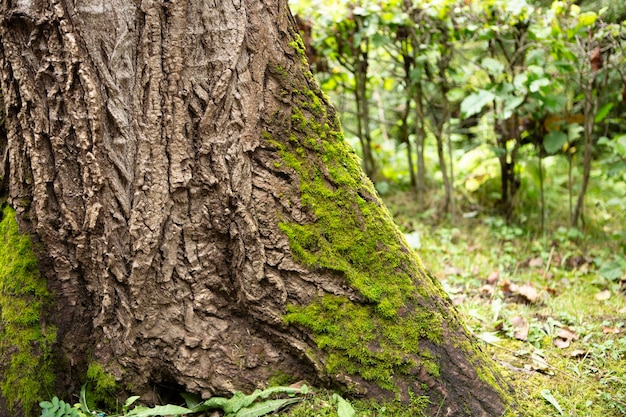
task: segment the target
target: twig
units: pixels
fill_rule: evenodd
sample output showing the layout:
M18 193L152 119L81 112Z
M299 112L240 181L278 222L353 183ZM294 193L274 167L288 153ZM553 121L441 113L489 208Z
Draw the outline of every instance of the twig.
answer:
M546 277L551 265L551 262L554 251L554 244L553 246L552 244L551 249L547 263L546 267L543 274L543 279L545 282Z

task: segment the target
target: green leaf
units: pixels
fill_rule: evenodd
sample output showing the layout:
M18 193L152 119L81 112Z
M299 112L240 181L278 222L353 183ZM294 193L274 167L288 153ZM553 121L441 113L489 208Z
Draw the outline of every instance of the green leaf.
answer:
M606 118L610 111L613 107L614 103L607 103L599 109L594 120L596 122L594 123L599 123Z
M213 409L218 408L223 410L225 406L229 401L229 399L222 397L212 397L202 403L202 405L208 409Z
M598 15L594 12L584 12L579 15L579 24L583 26L589 26L593 25L596 21L598 17Z
M624 274L622 269L622 265L616 261L606 263L602 265L598 272L600 276L610 281L618 281Z
M501 62L493 58L489 57L482 59L481 66L490 74L495 75L499 75L503 73L505 67L504 66Z
M81 388L79 398L80 408L84 413L91 414L91 412L88 406L87 400L86 397L86 388L87 384L83 384Z
M333 400L337 405L337 412L339 417L354 417L356 413L354 409L349 402L344 399L340 396L336 394L333 394Z
M524 101L526 97L520 96L514 96L508 95L504 101L505 107L505 111L509 112L515 109L521 105Z
M195 410L196 407L199 407L203 405L203 402L200 396L196 394L188 393L184 392L186 393L181 393L181 395L185 401L187 407L191 409L194 409L194 411L202 411L200 410Z
M127 408L133 404L136 401L141 397L139 396L131 396L126 400L124 405L123 407Z
M300 398L287 398L289 399L284 399L268 400L261 402L250 407L246 407L235 414L231 417L257 417L272 413L286 406L300 401Z
M612 146L614 150L624 158L626 158L626 134L622 135L620 135L614 138L612 142Z
M53 407L53 404L51 402L47 401L43 401L39 403L39 406L43 409L48 409Z
M453 88L447 92L446 97L450 102L455 103L461 101L465 96L465 91L461 88Z
M542 397L547 401L562 415L564 415L564 413L561 407L558 402L551 393L550 390L545 389L541 391L541 393Z
M544 148L548 154L553 154L560 150L567 141L568 139L568 135L561 131L552 131L544 136L543 143Z
M584 127L577 123L572 123L567 125L568 133L568 138L570 142L572 142L580 138L584 131Z
M246 395L241 392L235 392L231 398L224 404L223 409L226 414L238 412L241 409L248 406L254 401L255 397L252 395Z
M524 72L525 73L520 73L515 75L513 82L514 86L517 90L525 90L525 85L528 79L528 74Z
M550 79L546 78L540 78L538 79L533 81L529 86L529 90L532 92L536 92L540 91L542 87L545 87L550 85L551 83Z
M154 416L177 415L181 415L188 414L193 411L187 408L169 404L167 405L157 406L150 408L138 406L126 414L127 417L150 417Z
M551 113L558 113L564 108L567 103L567 98L561 94L548 94L542 98L543 105L546 110Z
M266 398L273 394L283 393L285 394L292 395L296 394L301 393L301 389L299 388L286 387L280 386L272 387L263 390L257 390L251 394L247 396L251 403L258 398Z
M495 99L495 95L487 90L480 90L467 96L461 103L461 112L464 117L468 117L478 113L481 111L483 107L491 102Z

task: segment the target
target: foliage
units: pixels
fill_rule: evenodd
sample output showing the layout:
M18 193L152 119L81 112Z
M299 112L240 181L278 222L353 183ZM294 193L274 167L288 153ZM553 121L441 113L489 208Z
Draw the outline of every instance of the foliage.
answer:
M39 403L41 410L41 417L87 417L93 415L115 417L145 417L170 415L177 416L202 413L209 410L222 410L224 417L258 417L272 413L303 400L310 392L306 384L298 387L286 387L278 386L256 391L248 395L236 391L231 398L213 397L204 401L192 394L182 393L187 403L185 407L171 404L148 407L133 404L141 397L133 396L128 398L122 408L122 414L110 414L100 411L94 411L88 403L88 383L81 388L80 402L72 406L55 396L51 401L43 401ZM354 411L350 403L335 393L333 399L339 417L354 417ZM287 395L287 398L277 398L281 395Z
M3 369L0 379L0 388L10 410L18 405L29 415L43 394L49 391L54 383L54 376L51 363L51 347L56 338L56 328L44 321L42 314L49 305L50 297L45 279L38 272L38 263L28 236L20 234L14 211L6 204L2 209L0 227L0 359Z
M626 108L625 40L626 26L617 18L625 14L621 2L583 1L581 7L570 1L485 0L395 1L347 0L339 3L320 0L292 0L292 6L307 28L307 51L322 86L338 106L347 138L356 145L365 166L380 191L407 184L424 195L424 185L441 183L445 189L441 209L455 214L459 195L473 204L496 205L509 220L523 216L529 206L538 207L539 227L544 227L554 195L562 196L561 204L568 207L568 215L561 217L562 226L583 225L589 183L605 179L592 175L595 168L605 175L623 180L626 165L622 146ZM483 176L467 170L455 172L460 159L478 148L491 150L496 166ZM565 182L553 178L565 170L567 174Z

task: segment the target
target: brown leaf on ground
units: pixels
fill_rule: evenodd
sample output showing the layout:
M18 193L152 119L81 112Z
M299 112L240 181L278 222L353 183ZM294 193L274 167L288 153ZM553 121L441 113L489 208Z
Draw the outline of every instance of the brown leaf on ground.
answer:
M498 270L495 270L491 272L487 278L487 284L493 285L498 281L500 274Z
M524 284L520 286L508 280L504 280L501 285L502 291L508 296L518 296L519 301L529 303L536 303L539 299L539 293L535 287L530 283Z
M484 284L479 290L482 296L483 295L489 296L493 295L495 289L492 285Z
M570 346L572 340L578 340L578 335L567 327L559 329L553 342L554 346L558 348L566 348Z
M605 290L601 291L595 295L595 299L599 301L604 301L608 300L611 296L611 294L610 290Z
M563 349L564 349L570 346L571 342L571 341L564 339L559 338L555 338L553 341L553 345L558 348Z
M505 293L509 293L507 294L510 295L514 293L517 293L518 288L520 288L514 283L509 280L504 280L501 284L502 291Z
M530 284L524 284L518 288L518 294L527 300L528 302L533 303L537 302L539 299L539 294L537 290Z
M602 326L603 333L606 334L618 334L620 333L620 329L616 327L610 327Z
M294 383L288 386L291 388L294 388L298 389L302 388L302 386L306 385L310 388L310 384L306 381L304 380L300 380L300 381Z
M552 296L556 296L558 293L557 289L555 288L549 287L545 287L544 290L549 294Z
M525 317L521 316L513 316L509 321L515 330L514 335L515 338L522 341L526 341L528 337L530 327L528 321Z
M569 353L569 357L573 358L574 359L578 359L583 358L589 356L589 354L587 351L580 349L576 349Z

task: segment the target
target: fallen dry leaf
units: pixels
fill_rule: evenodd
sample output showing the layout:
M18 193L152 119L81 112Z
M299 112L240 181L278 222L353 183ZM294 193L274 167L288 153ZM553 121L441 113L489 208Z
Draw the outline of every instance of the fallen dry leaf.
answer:
M525 284L521 286L520 286L518 290L518 294L525 298L528 302L533 303L535 303L539 298L539 294L537 290L530 284Z
M569 353L569 356L572 358L576 359L583 358L589 355L590 354L586 351L581 349L576 349Z
M610 327L602 326L603 333L606 334L618 334L620 333L620 329L616 327Z
M574 332L568 328L559 329L553 342L554 346L558 348L566 348L570 345L572 340L578 339L578 335Z
M511 296L519 296L521 302L534 303L539 300L539 294L537 290L530 284L524 284L520 286L506 279L501 285L502 290L506 295Z
M550 370L550 366L545 359L538 355L533 353L531 356L532 364L524 364L524 368L543 373L547 375L553 375L554 373Z
M571 342L571 341L564 339L559 338L555 338L553 341L553 345L558 348L563 349L564 349L570 346Z
M603 290L595 295L595 299L599 301L604 301L608 300L611 296L611 294L610 290Z
M495 284L498 281L500 274L498 270L495 270L491 272L487 278L487 283L491 285Z
M527 340L530 327L528 322L526 318L522 316L514 316L509 320L511 325L515 328L514 337L519 340L523 341Z
M489 296L493 295L495 289L492 285L484 284L479 290L482 295L486 295Z
M501 287L503 292L512 294L517 293L518 287L519 289L518 285L508 280L504 280L501 284Z
M558 292L556 288L549 287L545 287L544 290L549 294L553 296L555 296L559 293Z

